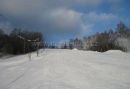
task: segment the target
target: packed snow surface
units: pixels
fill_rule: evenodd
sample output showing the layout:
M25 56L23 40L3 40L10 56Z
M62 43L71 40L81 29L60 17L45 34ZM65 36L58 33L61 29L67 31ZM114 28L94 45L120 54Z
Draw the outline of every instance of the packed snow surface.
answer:
M54 49L48 49L44 50L39 50L41 51L39 56L37 58L36 53L32 53L32 59L30 60L29 61L28 54L24 55L20 55L15 57L13 57L6 59L0 59L0 89L130 89L130 53L124 53L120 51L113 51L113 50L102 53L89 51L72 50Z

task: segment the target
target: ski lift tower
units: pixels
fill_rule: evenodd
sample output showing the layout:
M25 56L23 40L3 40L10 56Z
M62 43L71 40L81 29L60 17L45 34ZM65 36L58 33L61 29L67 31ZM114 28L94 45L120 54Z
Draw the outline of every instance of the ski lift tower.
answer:
M24 54L25 52L26 42L25 44L26 41L32 43L30 44L34 43L36 45L37 55L38 57L39 55L39 47L41 42L40 42L39 38L38 38L34 40L27 39L19 35L17 35L18 37L24 41ZM29 59L31 60L31 52L29 55Z
M39 56L39 48L41 41L40 43L39 38L36 39L32 41L35 43L37 52L37 56Z

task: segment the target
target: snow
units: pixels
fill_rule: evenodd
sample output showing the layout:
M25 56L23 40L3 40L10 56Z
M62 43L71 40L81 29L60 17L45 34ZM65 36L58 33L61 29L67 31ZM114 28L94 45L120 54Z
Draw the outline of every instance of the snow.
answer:
M79 50L77 48L73 48L73 50Z
M124 53L120 51L116 50L117 51L113 50L102 53L98 52L86 51L77 50L77 51L73 50L59 49L47 49L43 51L42 50L38 57L37 58L36 53L32 53L32 58L30 61L27 54L14 57L2 60L0 60L0 89L130 89L130 76L129 78L130 73L129 68L130 70L130 61L129 56L130 58L130 53Z

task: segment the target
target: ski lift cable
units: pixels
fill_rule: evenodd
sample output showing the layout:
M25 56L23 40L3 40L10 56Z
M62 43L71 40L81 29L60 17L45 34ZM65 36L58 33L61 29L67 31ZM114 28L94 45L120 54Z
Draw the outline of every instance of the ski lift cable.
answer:
M40 42L38 40L40 39L38 38L37 38L34 40L27 39L19 35L16 35L21 39L26 40L30 42Z

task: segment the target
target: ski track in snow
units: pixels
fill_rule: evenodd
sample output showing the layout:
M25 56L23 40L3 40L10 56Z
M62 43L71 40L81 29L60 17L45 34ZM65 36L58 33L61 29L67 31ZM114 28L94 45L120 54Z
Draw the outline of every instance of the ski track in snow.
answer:
M130 73L129 68L130 70L130 53L124 53L120 51L116 50L112 50L102 53L98 52L86 51L73 50L59 49L45 49L37 58L36 53L32 53L32 57L31 62L29 59L27 54L14 57L3 60L0 59L0 89L130 89L130 76L129 78Z

